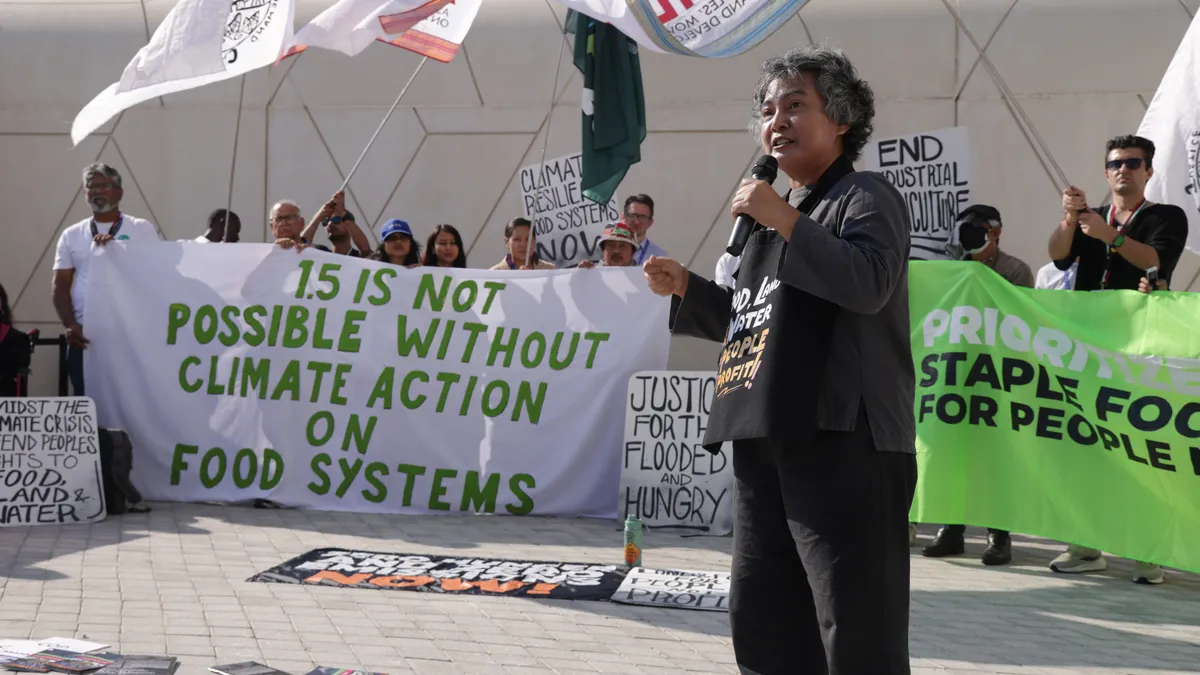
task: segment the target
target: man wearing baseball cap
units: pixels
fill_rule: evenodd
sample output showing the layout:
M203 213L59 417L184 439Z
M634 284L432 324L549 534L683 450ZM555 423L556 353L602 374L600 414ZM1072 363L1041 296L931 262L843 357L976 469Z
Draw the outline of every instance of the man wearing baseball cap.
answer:
M599 240L599 246L602 253L601 266L612 267L619 267L632 266L638 245L631 230L622 221L606 228L602 236ZM579 263L578 267L586 269L597 265L588 259Z
M1013 285L1029 288L1034 288L1035 279L1031 268L1023 261L1000 250L999 243L1002 224L1000 212L992 206L977 204L969 207L959 214L949 242L945 248L951 260L973 260L988 266ZM922 552L924 556L934 558L960 555L965 552L965 525L945 525L939 530L934 539ZM1008 564L1012 559L1010 532L989 527L988 544L981 558L983 564L991 566Z

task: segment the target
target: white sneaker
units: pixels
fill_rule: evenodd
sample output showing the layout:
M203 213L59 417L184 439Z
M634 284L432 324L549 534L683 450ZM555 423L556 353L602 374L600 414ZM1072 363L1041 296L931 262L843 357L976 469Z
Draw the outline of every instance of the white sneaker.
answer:
M1133 579L1135 583L1147 585L1155 585L1162 584L1165 580L1165 574L1160 565L1140 562L1137 562L1135 568Z
M1060 555L1051 562L1049 567L1053 571L1059 573L1081 573L1103 571L1107 569L1107 563L1100 550L1073 545L1069 545L1067 551Z

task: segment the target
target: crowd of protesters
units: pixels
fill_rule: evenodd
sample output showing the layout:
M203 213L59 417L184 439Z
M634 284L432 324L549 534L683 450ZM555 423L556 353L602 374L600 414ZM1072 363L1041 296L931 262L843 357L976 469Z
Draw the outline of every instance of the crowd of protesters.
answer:
M1139 136L1119 136L1106 144L1104 169L1110 190L1098 207L1082 190L1070 186L1062 195L1063 218L1050 233L1048 251L1051 262L1034 274L1029 265L1000 249L1003 219L996 207L979 204L968 207L959 216L947 250L948 258L983 263L1014 285L1031 288L1083 291L1136 290L1145 293L1170 289L1173 273L1183 252L1188 230L1186 213L1176 205L1152 203L1145 199L1145 187L1154 170L1155 144ZM53 268L52 298L68 346L64 363L74 395L84 395L83 356L89 342L82 324L92 247L115 240L155 240L161 237L153 223L121 211L122 176L110 166L96 163L83 170L83 187L92 216L65 229L58 239ZM408 222L394 217L383 224L374 247L338 192L306 221L296 201L280 200L269 210L269 227L276 246L298 250L310 247L332 254L370 259L408 268L425 267L467 268L467 253L460 231L450 224L439 224L430 231L422 247ZM640 193L625 200L620 221L607 227L598 243L599 259L579 262L578 268L636 266L667 252L650 240L647 233L654 221L654 200ZM0 286L0 397L18 394L14 384L30 364L30 337L15 328L8 294ZM555 270L555 265L537 255L532 221L518 217L507 222L503 234L507 254L490 270ZM241 217L225 208L211 212L202 234L189 241L203 243L239 243L242 226ZM1059 573L1093 572L1107 568L1102 552L1073 544L1049 566ZM931 558L964 554L964 525L944 525L922 552ZM1010 534L991 528L982 560L987 565L1004 565L1012 560ZM732 287L740 260L726 254L716 263L716 282ZM1145 584L1161 584L1165 577L1159 566L1138 562L1133 580ZM313 243L319 229L324 231L330 245ZM915 524L910 531L911 543L916 544Z

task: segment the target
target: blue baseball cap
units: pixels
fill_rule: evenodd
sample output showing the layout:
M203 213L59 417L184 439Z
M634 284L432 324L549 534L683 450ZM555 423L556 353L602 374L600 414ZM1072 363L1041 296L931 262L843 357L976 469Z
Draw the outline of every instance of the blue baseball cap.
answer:
M381 234L384 241L393 234L400 233L407 235L411 240L413 237L411 230L407 222L394 218L387 221L383 226Z

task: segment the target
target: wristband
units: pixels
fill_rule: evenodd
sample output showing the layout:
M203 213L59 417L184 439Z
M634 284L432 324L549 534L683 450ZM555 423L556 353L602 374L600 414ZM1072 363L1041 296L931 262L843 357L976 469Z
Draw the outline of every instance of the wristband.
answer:
M1111 246L1114 250L1122 246L1125 242L1126 238L1124 234L1118 234L1114 239Z

